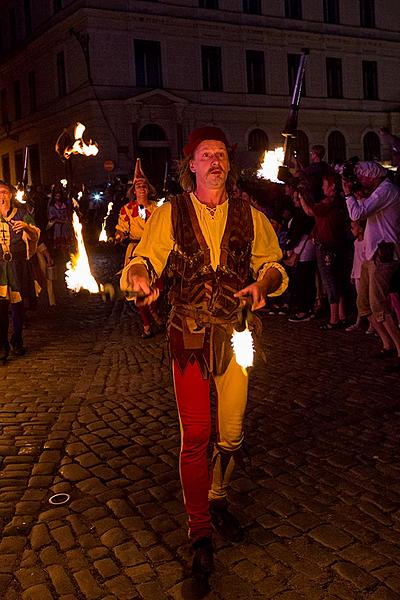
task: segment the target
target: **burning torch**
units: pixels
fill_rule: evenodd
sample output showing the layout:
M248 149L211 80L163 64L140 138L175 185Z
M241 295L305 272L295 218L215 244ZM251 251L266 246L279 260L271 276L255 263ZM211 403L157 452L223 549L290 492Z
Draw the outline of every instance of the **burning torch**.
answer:
M307 60L310 50L304 47L299 63L288 116L282 135L284 138L284 156L283 165L279 169L278 176L280 181L284 181L288 180L290 159L293 152L293 148L297 133L298 117L300 102L302 88Z
M21 182L19 182L17 186L16 197L17 201L22 204L26 204L26 186L28 182L28 172L29 154L29 150L28 146L25 146L24 153L24 158L22 178Z
M253 365L254 353L254 344L252 334L248 326L252 319L252 314L247 303L238 310L238 322L234 330L231 338L231 342L233 349L236 362L246 372L247 368Z

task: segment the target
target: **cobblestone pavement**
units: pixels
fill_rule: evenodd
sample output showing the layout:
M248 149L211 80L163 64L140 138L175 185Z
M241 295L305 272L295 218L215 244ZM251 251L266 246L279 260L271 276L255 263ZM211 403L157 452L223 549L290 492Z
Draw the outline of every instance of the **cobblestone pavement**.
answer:
M52 310L42 305L30 317L25 336L28 355L12 359L0 371L0 596L5 600L145 599L150 600L190 598L188 583L190 561L178 474L179 431L172 386L162 338L141 341L137 317L124 302L105 303L97 296L80 295L65 299ZM221 600L260 599L295 600L343 599L394 600L400 598L400 552L399 375L386 375L383 364L369 357L379 344L364 333L320 332L315 322L291 324L282 316L264 316L264 335L267 363L259 362L253 367L246 427L247 459L237 471L232 486L232 509L246 528L246 542L235 546L215 536L216 568L208 598ZM51 494L67 491L71 501L59 507L49 504Z

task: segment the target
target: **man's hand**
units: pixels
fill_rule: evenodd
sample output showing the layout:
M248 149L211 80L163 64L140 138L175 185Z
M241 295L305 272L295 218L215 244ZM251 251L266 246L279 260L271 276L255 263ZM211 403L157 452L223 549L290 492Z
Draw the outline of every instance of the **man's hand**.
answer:
M11 220L12 229L17 233L24 231L29 231L29 224L28 224L23 221L19 220Z
M234 297L240 298L242 306L248 304L253 311L261 308L265 306L266 302L265 297L265 286L260 282L255 282L234 294Z
M146 267L143 265L132 265L127 272L127 279L130 290L137 296L134 301L136 305L141 306L147 305L153 303L159 296L159 288L151 288L148 273Z
M352 183L342 178L342 184L343 192L345 196L349 195L353 195L353 187Z

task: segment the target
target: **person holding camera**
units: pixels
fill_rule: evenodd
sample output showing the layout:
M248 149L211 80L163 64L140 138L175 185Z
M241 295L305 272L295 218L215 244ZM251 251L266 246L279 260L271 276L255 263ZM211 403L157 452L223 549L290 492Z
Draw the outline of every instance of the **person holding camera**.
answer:
M383 347L377 357L384 358L395 356L398 360L389 370L400 370L400 331L395 322L391 313L389 297L391 279L399 264L400 256L400 188L388 180L386 169L375 161L357 162L354 167L354 177L342 176L342 184L349 215L352 220L367 219L364 236L365 244L365 260L362 265L357 304L360 317L366 316L380 337Z

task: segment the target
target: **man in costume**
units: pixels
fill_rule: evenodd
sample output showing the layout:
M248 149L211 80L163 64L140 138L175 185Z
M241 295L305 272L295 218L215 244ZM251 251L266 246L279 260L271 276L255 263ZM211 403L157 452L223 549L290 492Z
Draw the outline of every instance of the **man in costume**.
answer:
M156 200L156 191L145 175L142 168L140 158L137 157L132 185L128 192L129 202L121 208L115 234L115 242L120 243L125 241L128 242L125 254L124 267L128 264L132 258L135 249L142 236L146 222L157 208ZM155 331L161 327L161 320L155 307L150 306L137 306L138 310L143 326L143 330L142 337L146 339L152 337Z
M247 399L248 377L233 356L231 337L243 304L247 301L253 310L264 307L266 295L279 295L287 286L285 271L278 262L282 256L275 233L265 216L240 198L234 199L229 196L235 181L231 168L228 143L223 131L214 127L203 127L192 131L185 148L180 180L185 193L173 198L153 215L134 253L134 258L123 271L120 285L137 294L137 303L152 303L159 294L153 283L166 266L172 279L169 297L172 308L168 325L168 333L176 398L182 434L180 461L180 473L189 527L189 536L194 552L192 571L195 578L207 581L213 567L212 526L232 542L243 539L240 524L227 508L227 489L243 439L243 421ZM217 436L209 478L207 451L211 429L209 392L211 376L214 381L217 393Z
M0 180L0 359L4 363L9 354L10 345L8 339L9 318L8 313L10 302L12 309L13 333L10 341L14 355L22 355L26 352L23 345L24 305L24 299L31 298L35 295L34 283L29 262L29 258L36 252L40 231L34 224L33 220L24 207L12 205L12 188L6 183Z

